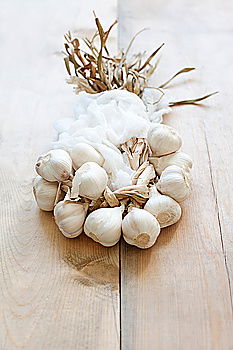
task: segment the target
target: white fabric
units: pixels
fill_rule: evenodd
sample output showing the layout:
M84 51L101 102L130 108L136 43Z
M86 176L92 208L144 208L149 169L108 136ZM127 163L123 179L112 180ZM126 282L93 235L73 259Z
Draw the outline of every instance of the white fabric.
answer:
M152 122L161 122L163 114L167 113L170 109L165 105L161 104L161 108L156 105L149 105L149 109L138 96L125 90L112 90L97 94L89 94L85 92L80 92L77 96L74 108L74 118L66 118L57 122L55 127L59 134L58 141L54 142L54 148L62 148L69 151L79 142L85 142L91 145L103 155L105 162L103 166L108 173L110 178L110 185L113 190L130 184L131 177L133 172L117 147L127 141L132 137L145 138Z

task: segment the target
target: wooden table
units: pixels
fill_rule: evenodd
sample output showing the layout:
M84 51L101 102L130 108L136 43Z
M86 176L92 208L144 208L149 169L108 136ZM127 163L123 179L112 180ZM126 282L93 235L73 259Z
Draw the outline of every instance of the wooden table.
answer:
M31 182L34 175L33 167L37 156L47 150L56 134L53 130L53 122L61 117L71 115L73 96L71 88L64 83L65 74L62 59L57 52L62 46L62 34L69 29L89 33L93 22L90 11L94 8L107 27L117 15L117 1L89 1L85 6L75 1L15 1L3 0L1 4L1 106L0 149L1 154L0 177L0 253L1 264L0 287L0 349L63 350L121 349L126 350L233 350L232 309L233 241L232 179L233 169L232 101L233 51L233 2L225 0L184 1L120 0L118 4L119 32L119 46L124 46L140 28L151 27L150 31L143 32L135 41L135 50L147 49L152 50L162 42L166 43L160 65L159 74L155 76L155 83L163 81L184 66L196 66L198 71L179 78L171 84L168 93L174 99L194 97L217 90L221 93L200 106L175 107L164 123L177 127L184 141L183 150L191 154L194 161L194 190L192 195L183 205L183 218L178 224L163 230L155 246L146 252L125 244L123 240L113 248L107 249L83 236L75 240L68 240L59 233L51 213L39 212L32 195Z

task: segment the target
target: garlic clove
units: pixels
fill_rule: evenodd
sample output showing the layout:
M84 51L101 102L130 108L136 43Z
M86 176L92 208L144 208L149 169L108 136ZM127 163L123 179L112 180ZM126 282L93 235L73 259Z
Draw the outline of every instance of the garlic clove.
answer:
M177 166L173 165L174 166L169 166L163 171L159 180L156 185L157 189L163 194L168 196L171 197L178 202L180 202L184 200L190 195L191 189L191 176L190 171L186 171L186 170Z
M36 164L36 172L43 178L48 181L55 182L53 181L58 181L60 182L68 180L70 176L72 169L72 161L68 153L65 151L61 149L56 149L50 151L46 154L39 157Z
M66 197L64 200L59 202L54 209L54 213L55 221L59 229L65 237L70 238L74 238L80 235L83 231L83 227L87 212L88 206L86 203L82 203L77 201L73 201L69 200L66 195Z
M85 222L84 227L84 233L95 241L103 245L104 246L109 247L115 245L119 240L121 235L122 213L122 207L116 207L112 208L101 208L96 210L89 214Z
M169 126L163 124L155 123L150 127L147 138L152 151L155 156L160 156L170 154L179 150L182 144L182 140L181 138L175 129Z
M152 163L158 175L161 175L162 171L167 167L173 165L175 165L185 169L192 168L193 163L191 157L187 154L179 151L165 156L159 157L155 157L153 156L149 158L150 163Z
M160 232L160 226L158 222L154 216L146 210L137 208L133 208L125 217L123 220L122 225L123 236L126 242L130 244L138 247L144 249L149 248L153 246Z
M151 213L158 221L160 225L161 228L163 228L174 224L179 221L180 217L181 217L182 211L180 205L174 199L170 197L165 195L161 195L157 190L155 186L152 186L150 190L150 197L145 206L144 209Z
M76 170L84 164L84 163L89 162L94 162L102 166L104 162L104 158L102 156L95 148L90 145L86 143L77 143L73 149L69 152L72 160L74 169Z
M37 203L39 208L42 210L47 211L51 211L53 210L56 203L56 199L61 200L62 198L62 191L60 190L58 182L49 182L45 180L40 176L39 175L34 179L33 186L33 192Z
M108 177L106 171L95 162L87 162L81 166L77 171L76 169L75 175L73 181L71 192L71 198L77 198L80 196L93 200L97 200L102 194L107 185Z

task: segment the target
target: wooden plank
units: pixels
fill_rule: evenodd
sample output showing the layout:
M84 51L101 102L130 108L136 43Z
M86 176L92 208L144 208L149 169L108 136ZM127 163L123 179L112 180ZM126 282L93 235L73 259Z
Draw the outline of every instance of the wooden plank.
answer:
M5 16L1 22L1 64L1 100L4 104L1 108L1 133L0 200L1 204L0 221L0 254L1 264L0 287L0 348L5 350L24 349L57 349L119 349L119 247L105 248L84 237L73 240L65 239L58 230L50 213L39 212L32 194L32 179L35 173L33 167L38 155L45 152L50 146L51 141L55 136L52 125L55 120L72 112L70 108L74 98L71 87L66 86L64 79L66 75L62 58L53 53L61 48L63 33L68 29L79 29L84 33L94 27L89 25L93 20L91 11L95 4L91 1L86 6L84 15L82 5L72 0L68 5L59 1L54 9L54 2L49 0L45 3L15 2L2 1L1 9ZM100 1L98 6L103 9L104 22L108 25L115 19L115 2Z
M232 183L231 179L232 165L230 161L232 152L232 131L231 120L232 108L222 93L201 107L192 106L175 108L172 114L165 118L165 122L177 128L184 140L183 150L192 155L194 162L194 190L192 196L183 205L183 216L181 221L174 226L163 230L156 245L148 251L141 251L123 243L121 250L121 295L122 349L140 349L177 350L190 349L194 350L231 349L233 345L232 332L232 305L229 281L232 277L232 219L230 203L232 199ZM232 25L233 5L226 1L211 2L207 0L200 2L179 0L175 2L144 1L142 7L141 2L131 0L126 3L120 0L119 12L120 24L120 47L124 46L139 29L150 27L151 31L145 31L136 40L136 49L146 49L151 50L164 41L166 45L160 65L160 73L156 76L155 83L163 82L182 67L193 66L202 67L198 72L177 79L168 91L168 95L174 99L196 97L214 90L230 91L230 83L226 77L233 70L230 66L232 51L230 45Z

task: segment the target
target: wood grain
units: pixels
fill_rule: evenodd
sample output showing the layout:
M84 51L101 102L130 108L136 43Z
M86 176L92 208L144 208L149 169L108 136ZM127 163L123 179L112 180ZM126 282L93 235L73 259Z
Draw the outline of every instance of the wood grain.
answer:
M46 1L46 3L39 3L24 1L20 3L4 1L1 6L3 16L1 36L1 51L6 53L0 57L2 70L1 77L1 97L3 104L1 108L1 133L0 200L1 204L0 219L0 255L1 263L0 286L0 350L29 349L63 350L68 349L119 349L119 246L109 249L101 246L84 237L73 240L65 239L57 229L52 214L40 212L37 207L32 194L32 179L35 174L33 169L36 158L48 149L55 134L53 130L53 122L61 117L71 113L70 106L74 97L71 88L65 84L65 71L62 58L54 52L62 47L62 36L67 29L79 29L84 33L91 29L93 3L90 3L85 12L86 19L81 16L82 8L76 1L71 1L68 6L63 2ZM114 1L108 4L100 1L107 24L111 23L115 16Z
M232 21L227 20L233 16L233 7L231 3L216 1L214 3L207 0L199 2L179 0L174 2L144 1L142 7L140 1L120 2L119 10L120 26L120 47L125 46L131 37L140 29L150 27L151 31L145 31L136 40L136 48L152 50L163 42L167 43L160 64L160 72L154 79L158 85L182 67L195 66L199 68L197 72L179 78L167 88L168 95L180 99L200 96L215 90L221 90L221 94L210 100L200 107L191 106L175 108L172 114L164 119L166 124L173 125L180 133L184 141L183 150L191 155L194 160L194 191L190 199L183 203L183 218L177 225L163 230L156 245L148 251L141 251L123 244L121 250L121 299L122 349L137 349L182 350L188 348L194 350L233 349L232 316L232 299L231 286L233 273L232 258L232 211L230 203L232 199L232 165L230 160L232 152L232 128L231 121L232 107L226 101L231 82L226 81L226 75L232 75L232 68L230 64L233 54L230 42L232 35Z
M123 243L110 249L102 247L83 236L75 240L65 239L59 232L50 213L39 212L32 195L31 185L34 174L33 165L38 155L46 151L56 136L52 124L58 119L72 114L71 106L75 97L64 83L65 75L62 59L57 50L62 47L62 35L69 29L89 34L93 29L91 13L93 8L107 26L116 17L116 1L90 1L84 6L75 0L69 0L69 7L65 2L50 0L45 2L13 1L3 0L1 4L1 15L0 41L1 55L0 178L0 350L24 349L29 350L97 349L148 350L233 350L232 325L233 243L232 235L233 219L231 202L233 197L232 175L233 167L231 161L233 154L231 91L233 70L232 27L233 3L226 0L205 0L201 2L180 0L172 2L146 0L142 2L138 0L118 1L119 37L119 46L124 47L139 29L150 27L151 31L145 31L135 40L135 51L146 48L150 51L162 43L166 43L155 83L160 84L181 68L187 66L196 66L199 70L174 81L167 90L168 95L173 99L196 97L218 89L221 93L200 107L191 106L175 108L172 114L164 118L166 123L178 129L184 141L183 150L194 158L194 190L192 196L183 205L183 218L177 225L163 230L156 245L145 252Z

